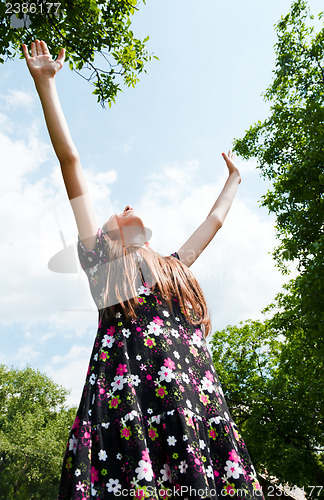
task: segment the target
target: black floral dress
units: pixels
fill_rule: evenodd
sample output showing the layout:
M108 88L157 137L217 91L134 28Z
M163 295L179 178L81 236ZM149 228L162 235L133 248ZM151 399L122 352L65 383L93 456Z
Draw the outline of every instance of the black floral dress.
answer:
M102 305L106 277L104 271L108 258L103 231L99 228L94 251L86 251L79 239L78 252L82 267L88 276L91 292L99 311L99 323L81 401L74 424L71 430L64 459L58 500L112 500L116 497L143 500L202 498L215 500L223 497L238 499L263 498L262 491L242 437L230 414L201 329L191 323L174 298L171 311L162 296L145 282L138 289L139 305L136 321L125 317L119 303L112 306L109 322L104 320ZM174 253L173 258L180 258Z

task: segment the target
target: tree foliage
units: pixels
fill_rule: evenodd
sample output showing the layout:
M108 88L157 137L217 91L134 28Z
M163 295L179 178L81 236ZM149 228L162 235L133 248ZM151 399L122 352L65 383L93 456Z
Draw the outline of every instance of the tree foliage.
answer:
M57 385L45 375L29 367L20 370L0 365L0 499L9 500L13 499L22 500L51 500L57 496L58 486L65 449L69 431L72 426L76 408L67 409L65 405L67 390Z
M18 0L12 3L13 7L9 11L4 2L0 2L0 54L8 59L13 59L17 53L22 57L21 43L25 43L30 46L30 42L36 39L45 40L53 57L57 55L60 48L65 47L67 60L70 68L89 81L95 87L93 93L98 96L98 101L104 108L107 101L110 107L120 89L121 82L128 86L134 86L139 80L139 74L144 71L144 63L157 56L149 55L145 45L149 38L148 36L142 41L135 37L131 29L131 17L138 8L138 0L62 0L56 3L51 3L46 0ZM0 62L4 63L5 59L0 56ZM19 19L24 26L19 27Z
M322 423L324 408L322 396L323 389L319 383L323 370L323 362L319 367L316 362L304 349L304 331L296 325L294 338L287 340L282 329L271 319L266 319L262 322L249 320L239 326L229 326L223 330L215 332L211 344L213 359L230 410L243 435L256 470L277 478L279 482L305 487L305 494L311 494L306 485L322 485L324 480L324 446ZM320 489L314 489L312 498L317 498Z
M310 485L324 485L324 434L323 430L324 398L323 360L324 356L323 261L324 239L324 199L324 29L315 30L313 18L304 0L297 0L292 5L289 13L277 23L276 62L273 81L263 96L271 104L269 117L256 123L247 130L244 137L235 141L235 150L245 159L257 157L260 175L272 181L272 187L261 199L261 205L276 215L276 230L279 244L272 253L282 273L289 274L287 263L293 260L300 274L287 282L275 298L262 312L272 313L272 317L260 322L249 321L241 327L228 327L213 336L213 356L232 412L239 422L256 466L283 481L306 488L304 493L311 495ZM312 497L317 498L320 489L314 489ZM320 29L322 25L322 12L319 16Z

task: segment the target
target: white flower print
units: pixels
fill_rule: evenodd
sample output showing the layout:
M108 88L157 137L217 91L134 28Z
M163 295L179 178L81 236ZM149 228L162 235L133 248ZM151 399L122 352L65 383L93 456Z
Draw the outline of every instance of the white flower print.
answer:
M167 439L168 444L171 446L175 446L175 445L177 441L177 439L173 436L169 436Z
M183 373L182 374L182 378L185 383L189 383L189 378L187 374Z
M143 295L143 294L147 296L149 296L151 293L150 289L144 286L140 286L138 289L138 293L139 295Z
M137 355L136 358L139 362L142 358L142 356L141 355Z
M147 411L147 413L152 414L153 412L154 411L150 408L148 408Z
M199 349L200 346L201 348L202 342L199 336L195 333L194 333L191 338L191 343L192 345L196 345Z
M201 388L203 391L206 390L210 393L214 392L215 390L215 388L213 384L207 377L203 377L202 381L201 382Z
M206 448L206 444L203 440L199 440L199 445L202 450L204 450L205 446Z
M230 418L227 412L224 412L224 416L226 420L230 421Z
M69 451L73 450L73 453L76 454L76 449L78 441L79 440L75 437L74 433L71 438L69 440Z
M99 460L105 461L107 458L107 454L105 450L100 450L99 454L98 452Z
M243 470L242 469L239 465L238 463L227 460L224 468L225 472L226 470L227 478L229 478L233 477L234 479L238 479L240 474L243 474Z
M141 381L140 380L139 376L136 374L131 374L131 380L132 386L133 384L136 388L138 386Z
M168 311L164 310L162 311L164 312L162 312L165 317L169 317L170 315Z
M147 327L148 331L149 334L160 335L160 334L162 331L161 326L156 323L152 321L152 323L151 321Z
M185 473L188 467L188 466L185 460L183 460L182 462L181 460L179 467L180 473Z
M123 335L127 338L131 335L131 331L128 329L123 328L122 331Z
M171 484L171 470L169 465L165 463L164 466L164 468L160 470L161 476L162 474L162 479L163 481L167 481L168 480Z
M212 478L214 477L213 470L211 465L209 465L206 469L206 471L207 477Z
M158 374L160 378L159 380L162 381L170 382L175 376L171 369L163 365L158 373Z
M174 351L174 353L173 353L175 357L175 358L179 359L180 357L179 353L177 352L179 351Z
M192 446L190 445L188 445L186 450L187 450L188 453L194 453L194 450Z
M95 399L95 394L93 394L92 403L93 406Z
M114 381L111 384L112 387L114 391L118 390L122 390L124 385L127 381L126 378L121 375L119 375L114 377Z
M187 406L191 409L192 408L192 404L190 400L187 399L186 402Z
M94 385L96 381L97 376L94 374L92 374L89 379L89 382L92 384L90 385Z
M113 336L106 334L103 339L102 342L102 347L106 347L111 348L114 342L115 342L115 338Z
M177 321L179 321L181 320L177 317L175 317L176 322Z
M176 329L171 329L171 334L176 338L178 338L180 334L179 333Z
M80 469L76 469L75 472L75 476L79 477L77 476L81 475L81 473Z
M92 409L89 409L88 412L88 414L91 418L92 413Z
M118 320L121 316L121 314L119 311L116 315L116 317Z
M188 440L188 436L187 435L183 435L183 441L187 441Z
M98 353L96 353L94 357L94 361L97 361L98 359Z
M116 456L117 459L120 460L122 459L122 454L120 453L119 452Z
M92 484L91 486L91 494L92 496L96 496L97 495L97 491L93 486Z
M150 481L152 480L153 476L153 470L151 465L149 462L142 460L141 459L138 463L139 467L138 466L135 470L136 475L137 473L137 479L140 480L144 478L145 480Z
M120 491L118 491L121 487L121 485L118 479L111 479L110 477L109 482L110 483L106 483L106 485L108 492L118 493Z
M186 357L185 359L186 363L189 363L189 359Z
M108 429L108 428L110 424L110 422L106 422L108 423L101 423L101 426L107 429Z

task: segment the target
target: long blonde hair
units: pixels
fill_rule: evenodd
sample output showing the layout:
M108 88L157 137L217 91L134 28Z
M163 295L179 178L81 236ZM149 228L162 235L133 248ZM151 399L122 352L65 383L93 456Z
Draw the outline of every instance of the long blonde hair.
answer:
M157 287L162 296L167 302L168 306L172 309L171 301L176 298L182 311L192 325L204 325L204 337L208 336L211 329L211 323L209 311L201 288L196 279L188 267L172 256L162 256L151 248L143 247L138 248L134 245L123 246L119 240L112 240L104 231L105 226L103 226L103 235L109 257L107 265L107 281L104 296L106 305L109 292L109 304L120 304L125 314L133 319L136 319L136 309L139 304L137 288L143 284L140 274L144 277L145 282L151 286L152 292ZM108 315L108 308L105 307L103 315Z

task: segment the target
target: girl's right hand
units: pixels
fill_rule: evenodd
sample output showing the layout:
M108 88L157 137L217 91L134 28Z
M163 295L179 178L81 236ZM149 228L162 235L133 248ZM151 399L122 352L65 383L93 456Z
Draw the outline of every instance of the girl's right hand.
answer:
M64 61L65 57L65 50L66 49L62 48L56 60L54 62L51 55L49 52L47 45L44 41L40 41L36 38L36 43L31 41L31 57L29 54L27 46L24 44L22 44L23 53L25 57L28 68L32 76L35 81L42 79L46 79L53 78L56 74L63 66Z
M239 183L241 182L241 178L240 173L233 161L234 159L234 153L233 155L232 151L229 151L227 156L225 153L222 153L222 155L225 161L229 171L229 175L234 175L238 177L239 181Z

